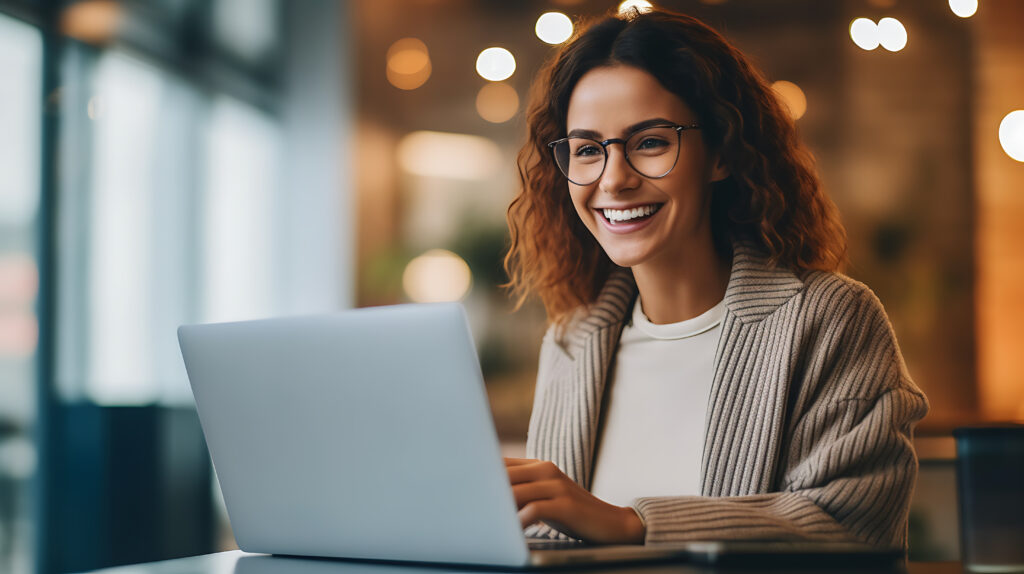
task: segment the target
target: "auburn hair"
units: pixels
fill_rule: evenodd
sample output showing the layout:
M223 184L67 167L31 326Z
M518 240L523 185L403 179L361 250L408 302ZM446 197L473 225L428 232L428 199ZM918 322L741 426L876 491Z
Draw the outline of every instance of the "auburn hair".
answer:
M597 67L623 65L647 71L695 112L705 146L717 153L730 176L712 185L711 226L716 249L727 256L734 240L750 241L762 247L773 265L788 267L798 274L812 270L838 271L846 263L846 234L833 201L825 195L811 154L799 139L792 119L763 76L739 50L712 28L693 17L668 11L634 12L628 17L608 16L591 22L543 65L532 86L527 114L528 140L516 157L522 187L507 209L511 245L503 261L517 309L534 293L542 300L550 323L563 324L577 308L593 303L614 265L576 213L564 178L551 157L547 143L565 136L568 105L574 87L584 74Z

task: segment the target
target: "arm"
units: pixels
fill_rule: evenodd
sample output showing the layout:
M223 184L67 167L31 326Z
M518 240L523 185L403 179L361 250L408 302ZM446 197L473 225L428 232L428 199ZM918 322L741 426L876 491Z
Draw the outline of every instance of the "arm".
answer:
M618 507L598 499L567 476L553 462L528 459L505 458L505 462L519 512L519 519L524 528L543 520L548 526L571 537L597 543L612 544L642 544L644 540L644 525L635 510L629 507Z
M785 479L782 491L754 496L725 498L689 497L640 498L633 504L647 523L646 542L657 542L708 539L809 539L864 542L879 545L905 545L906 523L910 496L916 476L917 462L910 441L909 424L924 414L925 403L920 395L904 390L892 390L872 402L855 399L839 401L812 413L813 424L825 424L813 430L823 432L810 454ZM827 436L837 431L843 434Z
M634 507L647 524L645 542L658 542L709 539L807 539L866 542L875 545L905 545L909 501L917 471L917 460L911 444L912 426L927 412L927 400L909 379L890 326L876 297L865 289L844 325L839 344L832 345L817 368L808 369L803 391L809 398L796 404L807 404L796 413L791 433L781 452L784 471L779 492L740 497L657 497L636 499Z

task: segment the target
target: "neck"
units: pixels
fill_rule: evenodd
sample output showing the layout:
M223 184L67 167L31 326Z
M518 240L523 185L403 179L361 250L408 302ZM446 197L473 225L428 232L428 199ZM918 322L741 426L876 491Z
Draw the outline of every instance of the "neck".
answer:
M632 267L644 313L651 322L657 324L673 323L693 318L707 311L723 299L731 271L731 261L717 254L709 235L706 241L692 243L673 255L668 263L656 260Z

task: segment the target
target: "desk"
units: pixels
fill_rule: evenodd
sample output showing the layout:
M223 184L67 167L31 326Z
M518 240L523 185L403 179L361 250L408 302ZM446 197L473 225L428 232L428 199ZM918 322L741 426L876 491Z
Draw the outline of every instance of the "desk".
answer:
M476 572L492 574L499 571L422 566L409 566L392 564L287 558L250 554L238 551L220 553L159 562L125 566L95 571L91 574L416 574L471 574ZM718 570L682 564L662 564L621 567L607 566L598 568L571 570L577 572L593 571L605 574L623 574L627 572L641 572L645 574L706 574L725 570ZM838 570L831 568L820 572L855 574L867 574L873 572L916 574L960 574L962 570L958 562L909 562L905 571L897 570L868 571L862 570ZM796 571L802 574L816 574L816 569L802 568ZM731 573L740 570L727 570ZM745 570L751 573L758 570Z

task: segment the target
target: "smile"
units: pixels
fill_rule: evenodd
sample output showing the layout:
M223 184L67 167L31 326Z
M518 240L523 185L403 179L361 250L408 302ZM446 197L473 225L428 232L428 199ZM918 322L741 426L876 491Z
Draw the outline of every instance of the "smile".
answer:
M628 209L596 209L610 224L615 225L640 221L648 218L658 211L663 204L650 204Z

